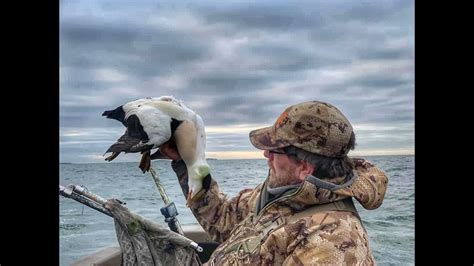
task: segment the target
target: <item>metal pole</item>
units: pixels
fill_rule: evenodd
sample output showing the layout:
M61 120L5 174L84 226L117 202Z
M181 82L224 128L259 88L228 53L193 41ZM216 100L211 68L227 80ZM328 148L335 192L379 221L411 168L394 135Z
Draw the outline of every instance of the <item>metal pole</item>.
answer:
M155 183L162 198L164 203L167 205L171 203L172 203L169 198L162 184L161 183L158 175L152 167L151 166L149 171L152 176ZM184 235L184 233L179 221L175 216L166 219L169 219L168 224L172 230L179 234Z
M158 175L152 167L150 167L150 172L156 185L163 200L166 205L170 203L172 201L170 201L162 184L161 183Z
M90 192L83 186L78 185L74 185L73 190L73 191L83 195L88 198L101 204L106 204L107 200L97 195Z
M80 194L84 192L82 191L76 191L76 187L80 187L76 185L70 185L66 187L59 185L59 194L65 197L70 198L83 204L103 213L111 217L113 217L113 216L110 211L103 207L103 203L101 202L95 201L95 199L88 198L86 195Z
M60 195L77 201L85 205L103 213L113 218L115 218L110 211L103 206L107 201L101 197L90 192L82 186L70 184L66 187L59 185L59 193ZM190 242L188 245L199 252L203 251L202 247L192 240L186 237L181 232L180 238L183 238ZM176 217L173 217L178 226L179 224L177 220ZM126 204L118 200L117 201L122 204ZM135 215L134 213L130 215Z

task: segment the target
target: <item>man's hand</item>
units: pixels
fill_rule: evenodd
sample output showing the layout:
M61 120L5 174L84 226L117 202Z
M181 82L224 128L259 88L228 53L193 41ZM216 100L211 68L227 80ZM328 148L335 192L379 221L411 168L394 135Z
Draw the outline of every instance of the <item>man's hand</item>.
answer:
M170 140L161 145L159 149L162 155L163 155L174 161L178 161L181 160L181 157L177 149L177 148L176 144L173 139L170 139Z

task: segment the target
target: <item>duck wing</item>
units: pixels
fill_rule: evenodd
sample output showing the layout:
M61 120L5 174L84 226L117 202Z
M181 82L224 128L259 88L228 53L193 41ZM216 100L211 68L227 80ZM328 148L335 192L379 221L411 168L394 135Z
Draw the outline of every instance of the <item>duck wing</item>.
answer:
M154 145L147 145L142 143L140 139L130 136L129 131L127 130L124 135L121 136L115 143L110 146L104 154L104 155L107 153L112 152L113 154L105 159L107 161L111 161L117 157L121 152L129 153L138 152L148 150Z
M150 139L149 138L148 134L145 132L140 120L137 115L133 114L128 117L125 121L125 122L127 129L127 133L130 137L138 139L144 141L142 142L146 142Z
M116 142L109 147L105 153L112 152L131 152L133 146L135 146L139 144L141 140L128 135L127 132L119 138Z

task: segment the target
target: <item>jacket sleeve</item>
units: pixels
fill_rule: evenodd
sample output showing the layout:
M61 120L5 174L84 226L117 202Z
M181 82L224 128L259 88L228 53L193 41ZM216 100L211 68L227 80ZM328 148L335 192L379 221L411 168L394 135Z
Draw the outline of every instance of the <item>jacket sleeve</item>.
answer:
M239 192L238 195L229 200L226 195L220 192L217 182L209 175L203 180L204 195L200 199L195 201L189 206L193 214L203 228L211 237L215 241L220 243L226 240L234 226L241 222L249 213L251 209L256 196L253 189L245 189ZM172 161L172 167L178 177L180 185L186 198L188 194L188 178L186 164L182 161Z

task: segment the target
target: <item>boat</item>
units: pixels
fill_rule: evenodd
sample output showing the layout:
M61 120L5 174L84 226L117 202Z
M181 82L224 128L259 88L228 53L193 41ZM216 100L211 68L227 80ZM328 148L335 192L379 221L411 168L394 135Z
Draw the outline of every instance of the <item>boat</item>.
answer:
M122 257L120 246L116 246L111 246L105 247L91 254L72 263L71 266L88 266L92 265L99 266L120 266ZM210 236L203 230L201 226L197 225L186 225L182 226L184 233L186 237L191 239L197 243L203 248L203 252L197 252L198 255L202 263L204 263L208 261L212 253L217 247L219 244L216 242L211 240Z

